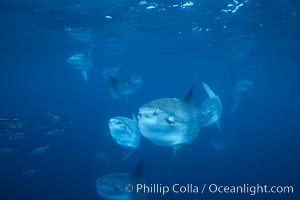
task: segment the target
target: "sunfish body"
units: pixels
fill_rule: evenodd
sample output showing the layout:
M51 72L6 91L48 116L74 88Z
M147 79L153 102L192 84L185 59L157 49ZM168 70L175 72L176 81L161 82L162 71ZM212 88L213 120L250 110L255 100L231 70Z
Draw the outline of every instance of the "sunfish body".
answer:
M208 127L216 123L220 131L220 124L219 122L221 117L222 111L222 104L220 98L211 90L207 84L203 83L202 84L209 97L202 103L199 110L200 114L200 122L201 128L204 127Z
M118 72L119 68L119 67L115 68L110 68L106 69L103 71L103 75L110 83L110 88L111 94L115 100L123 99L127 99L129 94L133 93L138 89L139 89L142 83L142 79L140 75L136 74L132 74L122 75Z
M254 85L252 81L246 80L239 80L235 82L234 85L232 93L233 97L233 109L232 107L231 113L233 113L241 102L251 96L254 90Z
M132 119L125 117L118 116L118 117L111 118L109 121L109 126L110 132L114 140L120 145L128 149L128 151L124 153L123 158L124 159L126 160L133 152L134 151L138 149L140 142L141 135L138 126L136 118L135 118L133 114L133 119Z
M190 101L195 83L195 81L190 90L184 99L170 98L163 98L152 101L140 107L138 115L138 122L140 131L143 136L150 141L157 145L162 146L172 147L174 151L173 150L174 155L178 149L182 146L193 142L197 137L200 131L199 111L197 106L190 103Z
M118 116L118 117L111 118L109 121L109 126L110 132L115 141L120 145L127 148L135 150L139 147L140 139L140 132L138 128L137 122L134 118L133 120L129 118L125 117Z
M81 54L76 54L71 56L67 59L67 63L71 66L71 68L78 70L80 70L82 73L83 78L86 83L88 79L87 73L93 66L93 61L90 55L90 50L88 54L89 55Z
M107 200L130 200L145 199L144 195L140 193L136 193L134 190L131 192L126 191L126 186L130 184L134 187L138 184L138 183L142 185L143 181L142 177L144 168L144 164L143 159L137 166L135 170L130 174L126 173L120 173L108 174L104 176L97 178L96 183L96 189L98 194L103 198Z

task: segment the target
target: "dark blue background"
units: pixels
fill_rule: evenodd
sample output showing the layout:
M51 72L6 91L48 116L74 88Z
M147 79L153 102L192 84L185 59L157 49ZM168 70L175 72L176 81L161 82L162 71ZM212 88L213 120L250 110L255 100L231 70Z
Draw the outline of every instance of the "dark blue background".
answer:
M59 1L24 1L13 0L0 3L0 116L5 117L17 117L25 120L26 139L14 143L1 140L0 147L15 146L25 149L22 153L14 156L0 156L0 199L6 200L29 199L100 199L96 192L95 186L96 178L107 173L118 172L130 172L141 158L145 158L145 178L151 183L171 184L180 183L237 185L244 184L293 185L297 194L299 183L299 120L300 30L300 2L295 0L249 1L235 13L223 13L221 9L226 9L231 0L217 1L194 1L195 6L184 9L167 7L174 4L182 5L184 1L156 1L158 9L148 10L138 5L139 1L128 0L82 1L69 0ZM122 114L129 116L133 113L137 113L139 106L151 100L163 97L183 97L197 72L199 80L195 91L194 103L198 105L207 97L200 83L204 80L220 97L223 104L223 112L221 120L222 133L218 133L217 127L203 129L195 142L185 148L173 159L171 149L156 146L143 139L139 150L127 161L121 161L122 149L110 137L107 122L110 117ZM102 76L102 69L122 65L124 72L141 74L143 81L142 87L135 93L129 96L129 104L113 100L109 92L108 85ZM39 122L45 120L47 110L58 112L73 122L67 128L65 134L57 137L46 137L44 131L38 128ZM233 80L246 79L253 81L255 88L253 95L237 109L233 116L229 114L232 104L231 90ZM92 53L95 67L88 72L89 80L85 84L82 78L80 72L69 68L66 63L67 58L76 53L86 52L90 45L94 45ZM163 199L223 199L250 198L246 195L210 195L205 196L185 195L175 196L169 195ZM73 29L90 30L91 39L81 41L74 39L66 30L67 26ZM227 146L226 151L216 152L210 144L210 138L219 134ZM32 157L29 153L34 147L50 144L49 152L37 157ZM296 199L296 195L257 195L255 199ZM111 160L108 167L95 156L100 150L111 154ZM23 172L38 167L42 173L26 179L21 176ZM202 27L202 32L192 31L194 27ZM158 199L162 196L149 196L149 199ZM105 15L111 15L113 19L105 19ZM166 7L165 11L158 10Z

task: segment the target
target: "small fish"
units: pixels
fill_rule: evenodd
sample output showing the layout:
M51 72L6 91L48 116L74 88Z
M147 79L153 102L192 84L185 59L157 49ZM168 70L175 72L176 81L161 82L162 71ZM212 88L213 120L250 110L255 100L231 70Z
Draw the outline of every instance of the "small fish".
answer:
M30 170L23 173L22 176L23 177L31 177L36 175L41 171L37 169L33 169L35 170Z
M91 49L89 49L89 51L87 55L85 54L79 53L81 54L76 54L71 56L67 59L67 63L74 69L79 70L81 71L84 81L87 82L88 78L87 72L93 67L93 61L91 57Z
M142 83L142 79L140 75L135 74L131 74L121 75L118 70L119 70L119 67L115 68L108 68L103 71L103 75L110 83L110 89L112 97L117 100L124 99L128 102L128 95L133 93L138 89L139 89Z
M0 155L14 155L23 151L21 149L13 148L7 147L9 148L1 148L0 151Z
M48 111L46 114L54 120L54 121L62 123L68 123L68 120L66 118L59 114L55 112Z
M11 119L5 118L0 118L0 123L10 123L11 121Z
M1 129L0 130L0 136L6 136L14 133L14 129L10 128L3 128Z
M138 193L134 191L130 192L126 191L126 186L129 184L133 186L136 186L136 184L143 184L144 181L142 177L144 169L144 162L142 159L131 174L125 173L118 173L108 174L104 176L100 177L97 178L96 183L96 188L98 195L107 200L132 200L145 199L145 197L143 193Z
M25 135L24 133L17 133L10 135L11 136L7 139L10 140L19 140L24 139Z
M34 150L31 151L31 154L38 154L45 153L49 148L49 143L48 145L39 147L34 149Z
M48 135L59 135L63 133L64 131L64 129L52 129L54 130L50 130L45 134Z
M234 86L232 91L233 101L234 106L233 107L231 111L231 114L235 111L238 106L239 105L246 99L250 97L254 91L254 85L252 81L246 80L237 80L239 81L235 81Z
M41 122L38 127L38 128L43 129L50 129L55 125L51 122Z
M19 129L23 127L24 126L24 122L22 120L18 119L12 119L11 123L10 123L9 127L15 129Z
M24 123L22 120L15 118L12 119L8 118L0 118L0 124L8 126L6 127L8 128L17 129L18 127L18 129L23 127Z

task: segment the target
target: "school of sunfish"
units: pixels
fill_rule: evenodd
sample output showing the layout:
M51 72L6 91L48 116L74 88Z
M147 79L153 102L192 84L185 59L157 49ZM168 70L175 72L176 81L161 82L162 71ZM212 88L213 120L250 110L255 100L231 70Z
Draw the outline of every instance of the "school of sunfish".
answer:
M192 100L198 80L196 78L189 89L183 97L163 97L158 99L154 99L140 105L137 113L132 112L132 117L128 116L118 115L110 118L107 122L110 136L117 145L121 146L124 151L122 159L126 160L135 152L140 148L141 141L142 137L155 145L169 148L173 150L173 156L176 156L178 150L193 143L198 137L201 131L215 125L218 135L221 131L222 103L221 99L207 83L202 82L203 89L207 95L203 101L195 104ZM146 197L139 194L126 192L125 187L128 184L134 184L143 182L144 161L142 159L132 173L112 173L96 178L96 189L98 194L103 198L109 200L128 200L145 199ZM142 84L142 76L138 74L121 72L121 67L112 67L102 70L102 77L108 82L108 89L113 99L128 103L130 95L138 91ZM44 130L45 137L57 137L65 133L66 127L72 123L57 112L49 111L45 113L49 119L39 124L39 128ZM26 136L22 128L25 122L16 118L0 118L0 138L5 138L9 141L23 140ZM254 90L254 84L248 80L239 80L234 83L232 91L232 102L233 106L231 113L235 111L240 104L250 97ZM71 68L81 71L85 83L88 81L88 73L93 67L93 62L90 48L87 54L80 53L70 56L66 61ZM49 151L52 145L48 144L38 145L29 152L30 156L39 157ZM0 147L0 155L14 155L22 153L23 149L10 146ZM219 139L213 139L209 142L216 151L223 151L227 149L226 143ZM95 156L107 166L110 164L111 155L103 151L101 151ZM23 172L22 177L31 177L41 173L40 169L34 168Z

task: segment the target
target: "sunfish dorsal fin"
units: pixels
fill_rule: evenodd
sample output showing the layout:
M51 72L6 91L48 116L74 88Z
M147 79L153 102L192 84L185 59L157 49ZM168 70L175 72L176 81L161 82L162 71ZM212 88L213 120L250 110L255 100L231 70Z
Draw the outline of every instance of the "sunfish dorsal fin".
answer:
M193 93L194 88L198 77L198 73L197 72L193 83L191 87L188 92L183 99L183 101L187 102L187 103L191 102L191 100Z
M137 166L136 167L132 172L131 175L135 177L142 177L144 172L144 159L141 159Z
M203 82L202 83L202 84L210 99L211 98L215 98L216 97L215 93L211 90L209 86Z
M88 79L87 71L85 70L83 70L82 73L83 78L86 83Z
M173 147L173 157L175 157L179 149L181 149L182 145L177 145Z

